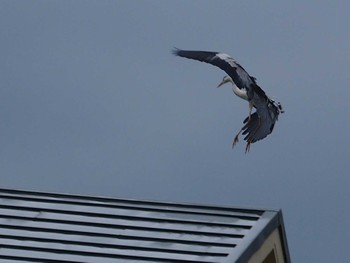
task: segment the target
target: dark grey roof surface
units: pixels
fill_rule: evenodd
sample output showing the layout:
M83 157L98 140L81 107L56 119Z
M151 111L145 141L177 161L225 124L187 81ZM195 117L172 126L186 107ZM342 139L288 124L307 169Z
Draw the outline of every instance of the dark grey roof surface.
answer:
M118 199L99 197L93 197L0 189L0 262L71 262L98 263L137 262L244 262L256 251L267 236L279 226L284 237L283 223L281 211L243 209L237 208L195 205ZM288 249L285 241L286 256L289 263Z

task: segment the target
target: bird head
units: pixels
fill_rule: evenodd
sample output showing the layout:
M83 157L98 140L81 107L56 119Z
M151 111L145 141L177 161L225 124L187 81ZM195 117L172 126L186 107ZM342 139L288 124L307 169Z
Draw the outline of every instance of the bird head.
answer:
M217 87L218 88L225 84L229 82L233 83L232 78L227 75L226 75L221 82Z

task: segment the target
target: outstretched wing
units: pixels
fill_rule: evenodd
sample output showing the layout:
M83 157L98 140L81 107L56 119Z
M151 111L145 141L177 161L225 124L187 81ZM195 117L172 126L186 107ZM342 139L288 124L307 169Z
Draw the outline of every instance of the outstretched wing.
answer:
M264 138L272 132L276 121L280 112L279 108L273 103L269 100L265 105L258 108L251 116L251 119L248 123L248 117L244 120L245 126L242 128L243 132L242 134L247 136L243 139L249 143L253 143L260 140Z
M178 49L174 49L173 53L178 56L196 60L214 65L225 71L232 79L236 85L240 89L246 89L248 94L249 99L253 97L253 92L257 93L263 97L266 97L265 93L256 83L256 79L248 74L242 66L235 61L232 57L227 54L218 52L204 51L191 51Z

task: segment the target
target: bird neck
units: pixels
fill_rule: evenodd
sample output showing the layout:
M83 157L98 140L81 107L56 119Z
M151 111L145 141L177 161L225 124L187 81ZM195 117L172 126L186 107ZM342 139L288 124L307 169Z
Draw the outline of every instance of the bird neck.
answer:
M235 85L233 85L232 89L235 94L236 95L241 98L245 100L249 100L248 99L247 93L245 89L240 89Z

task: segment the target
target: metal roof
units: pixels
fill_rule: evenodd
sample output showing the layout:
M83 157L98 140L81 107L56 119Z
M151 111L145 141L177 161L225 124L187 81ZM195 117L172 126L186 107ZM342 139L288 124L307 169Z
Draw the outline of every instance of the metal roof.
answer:
M270 233L277 228L281 229L286 255L286 262L290 262L285 236L281 211L252 209L145 201L71 195L0 189L0 256L1 262L46 262L51 263L62 262L77 263L156 262L204 262L211 263L246 262L259 247Z

